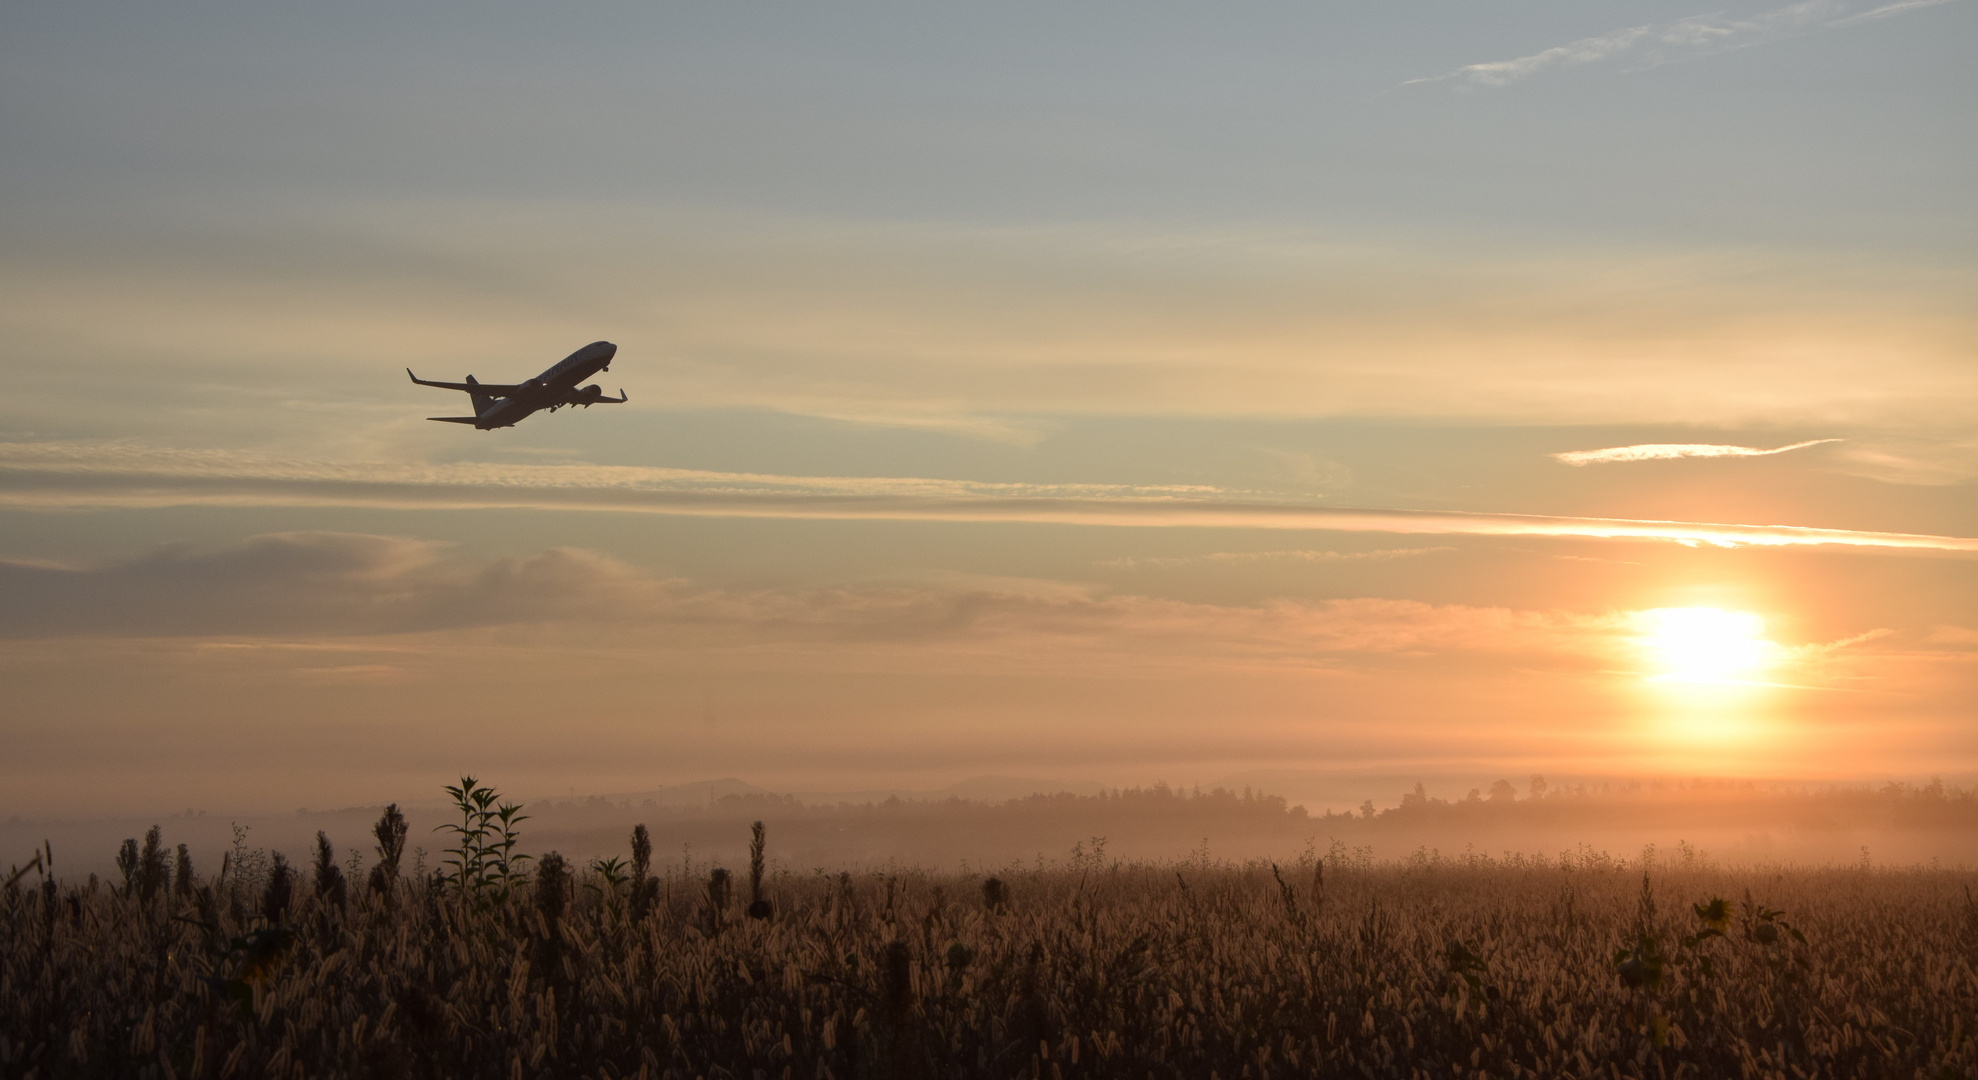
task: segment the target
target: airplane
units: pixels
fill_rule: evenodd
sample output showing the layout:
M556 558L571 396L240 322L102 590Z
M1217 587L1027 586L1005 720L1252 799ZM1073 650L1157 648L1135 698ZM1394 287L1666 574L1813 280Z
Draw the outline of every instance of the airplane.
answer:
M407 374L415 384L463 391L469 394L476 415L460 417L432 417L428 420L474 425L479 431L511 426L542 409L555 410L570 404L588 406L601 403L622 403L629 400L622 389L618 398L606 397L600 385L582 386L576 385L609 367L618 346L606 341L597 341L581 348L533 379L517 384L482 384L469 374L463 383L421 380L407 367Z

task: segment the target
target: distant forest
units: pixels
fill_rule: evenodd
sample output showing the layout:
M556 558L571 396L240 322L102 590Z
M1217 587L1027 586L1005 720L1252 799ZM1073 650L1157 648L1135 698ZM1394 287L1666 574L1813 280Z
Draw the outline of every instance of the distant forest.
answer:
M943 866L1051 865L1098 854L1127 859L1185 859L1198 862L1317 858L1360 862L1453 859L1477 861L1596 859L1612 846L1615 857L1639 858L1641 846L1663 833L1669 859L1752 861L1754 852L1728 850L1756 836L1789 836L1802 847L1775 853L1781 858L1857 858L1857 839L1907 839L1890 850L1907 861L1927 861L1914 840L1942 833L1978 836L1978 787L1891 784L1879 789L1779 791L1737 781L1551 786L1535 775L1520 792L1505 780L1456 801L1430 797L1419 784L1392 808L1311 814L1280 796L1251 789L1138 787L1083 794L1034 795L997 804L960 800L808 804L788 795L725 795L693 808L593 799L553 802L542 810L543 842L587 849L586 839L608 849L607 830L638 818L686 858L731 858L740 851L745 821L769 821L786 865L802 867L897 861ZM1955 842L1933 853L1951 863L1968 856Z

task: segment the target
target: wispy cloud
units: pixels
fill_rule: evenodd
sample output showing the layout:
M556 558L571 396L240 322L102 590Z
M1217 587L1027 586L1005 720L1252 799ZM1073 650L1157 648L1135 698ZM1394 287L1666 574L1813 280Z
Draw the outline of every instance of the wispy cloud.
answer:
M1099 565L1129 569L1146 567L1161 568L1204 563L1234 564L1281 561L1318 563L1384 561L1453 550L1448 547L1424 547L1353 551L1313 550L1305 549L1247 552L1218 552L1192 556L1166 557L1131 557L1102 561Z
M66 637L169 638L287 637L341 639L532 625L621 639L642 629L690 649L789 643L855 649L890 644L919 648L989 638L1059 644L1082 640L1101 650L1217 646L1245 656L1301 656L1308 652L1402 653L1446 649L1493 651L1514 648L1582 651L1627 630L1616 616L1433 605L1399 600L1274 601L1232 607L1133 595L1106 595L1069 583L979 579L856 588L733 590L655 576L595 552L560 547L521 558L481 559L445 545L416 539L347 533L301 532L265 535L209 552L169 546L137 560L93 567L57 568L0 561L0 585L10 602L0 613L0 640ZM281 660L312 672L375 668L388 661L334 656Z
M1577 467L1594 464L1690 458L1751 457L1771 456L1813 446L1842 441L1836 437L1805 441L1775 448L1759 448L1722 444L1641 444L1619 447L1555 453L1550 456L1566 464Z
M94 486L96 478L129 477L199 484L290 485L327 494L342 489L382 492L391 489L463 490L495 489L523 492L719 495L960 498L983 497L1060 497L1165 498L1241 494L1201 485L1053 484L997 483L935 478L794 476L639 466L473 462L439 463L307 460L222 450L151 447L136 443L76 442L0 442L0 475L72 476L80 487Z
M185 506L347 506L435 511L502 508L790 519L965 521L1124 527L1200 527L1433 535L1538 536L1671 541L1688 545L1818 546L1978 554L1978 538L1765 525L1469 512L1350 508L1252 500L1245 493L1202 487L993 484L925 478L799 477L584 465L411 465L282 461L214 452L142 450L125 446L0 444L0 506L54 509Z
M1889 4L1833 21L1827 25L1839 27L1878 20L1907 13L1911 11L1951 2L1953 0L1902 0L1902 2Z
M1888 483L1925 486L1944 486L1969 482L1978 475L1978 438L1960 434L1934 436L1925 431L1856 442L1835 457L1834 467L1839 471Z
M1864 5L1846 0L1808 0L1739 18L1719 13L1697 15L1667 23L1639 25L1585 38L1512 59L1470 64L1440 75L1407 80L1404 85L1449 81L1464 89L1493 89L1507 86L1547 71L1612 61L1633 63L1638 67L1651 67L1759 45L1778 39L1893 17L1952 0L1911 0L1859 10Z
M1653 32L1650 26L1637 26L1583 39L1514 59L1471 64L1442 75L1407 80L1404 85L1459 80L1466 86L1499 87L1506 86L1551 68L1580 66L1627 54Z

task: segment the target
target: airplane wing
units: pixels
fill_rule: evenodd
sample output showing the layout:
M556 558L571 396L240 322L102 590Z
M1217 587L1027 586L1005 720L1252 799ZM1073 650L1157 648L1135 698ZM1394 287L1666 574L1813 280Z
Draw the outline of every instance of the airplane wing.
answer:
M407 368L408 375L414 383L426 386L458 390L471 393L482 393L497 397L505 397L514 395L523 389L522 385L511 384L474 383L421 380Z
M470 417L429 417L428 420L434 421L449 422L467 424L474 424L478 422L478 417L468 416Z

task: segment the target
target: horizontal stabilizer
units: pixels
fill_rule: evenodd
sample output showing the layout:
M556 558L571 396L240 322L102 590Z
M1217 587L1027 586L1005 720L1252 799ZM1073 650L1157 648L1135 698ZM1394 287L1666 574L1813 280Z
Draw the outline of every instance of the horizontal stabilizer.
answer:
M479 418L472 416L466 417L431 417L426 419L434 421L468 424L476 424Z

